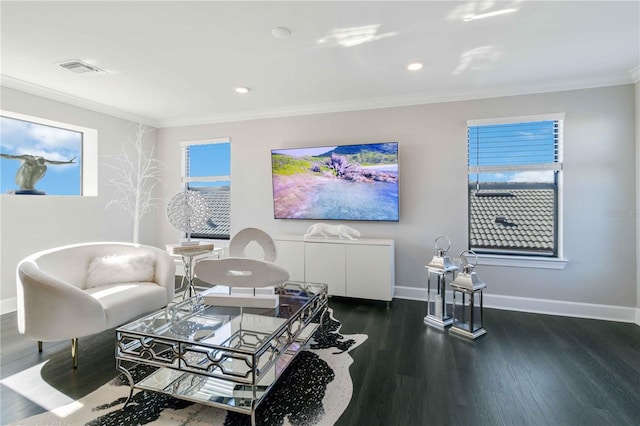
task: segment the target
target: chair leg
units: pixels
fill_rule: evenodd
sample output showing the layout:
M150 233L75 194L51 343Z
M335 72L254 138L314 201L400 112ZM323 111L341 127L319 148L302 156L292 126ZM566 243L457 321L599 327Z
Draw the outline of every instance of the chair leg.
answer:
M40 352L40 354L43 350L43 342L41 341L37 341L38 348L38 352Z
M78 340L77 338L73 338L71 342L71 346L72 364L73 369L77 369L78 363Z

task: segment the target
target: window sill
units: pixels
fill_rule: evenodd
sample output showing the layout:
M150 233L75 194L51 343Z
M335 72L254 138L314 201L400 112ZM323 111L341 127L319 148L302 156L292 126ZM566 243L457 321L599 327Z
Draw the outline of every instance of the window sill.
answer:
M498 255L478 254L478 265L501 266L546 269L563 270L568 262L568 259L550 258L527 256L514 256Z

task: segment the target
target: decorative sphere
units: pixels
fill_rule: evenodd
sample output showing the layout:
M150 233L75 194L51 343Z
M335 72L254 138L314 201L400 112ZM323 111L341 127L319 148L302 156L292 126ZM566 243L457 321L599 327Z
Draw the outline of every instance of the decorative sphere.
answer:
M180 231L188 233L205 225L208 217L208 208L204 197L195 191L182 191L177 193L172 197L167 206L167 214L169 221L173 227Z

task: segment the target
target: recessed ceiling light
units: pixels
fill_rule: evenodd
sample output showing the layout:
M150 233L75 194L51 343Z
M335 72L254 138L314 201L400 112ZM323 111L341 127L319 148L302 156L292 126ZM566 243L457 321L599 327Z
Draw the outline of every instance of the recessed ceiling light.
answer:
M250 92L250 88L246 87L237 87L236 89L235 87L235 92L241 94L246 94Z
M412 62L414 63L410 63L407 67L407 69L411 71L415 71L419 70L423 68L423 63L419 62Z
M287 38L291 35L291 31L289 28L283 27L276 27L271 30L273 36L277 38Z

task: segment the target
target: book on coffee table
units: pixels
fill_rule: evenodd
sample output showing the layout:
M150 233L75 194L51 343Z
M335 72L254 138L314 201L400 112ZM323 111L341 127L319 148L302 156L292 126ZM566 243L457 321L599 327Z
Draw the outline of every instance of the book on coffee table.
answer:
M200 242L199 244L188 245L174 244L167 244L166 247L167 251L171 254L180 255L193 253L213 251L214 249L214 243L204 243Z

